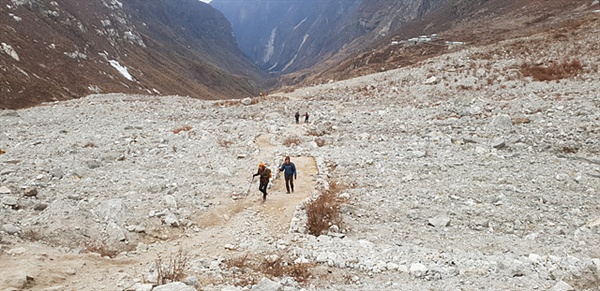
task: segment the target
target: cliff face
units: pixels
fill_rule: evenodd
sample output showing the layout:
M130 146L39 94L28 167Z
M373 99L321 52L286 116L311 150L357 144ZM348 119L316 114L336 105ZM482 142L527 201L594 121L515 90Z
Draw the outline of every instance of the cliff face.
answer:
M321 1L273 1L252 0L241 2L233 0L215 0L210 4L224 13L232 24L241 49L261 68L273 73L287 73L309 67L331 56L352 42L359 43L363 46L384 37L391 31L397 29L404 23L426 13L439 4L443 0L412 0L408 1L364 0L335 1L331 0Z
M140 1L136 0L117 1L113 0L87 1L63 0L48 1L42 0L0 0L0 71L0 108L18 108L36 105L42 102L75 98L94 93L120 92L150 94L178 94L201 98L244 97L259 91L257 84L262 76L237 48L229 23L221 14L209 5L193 0L177 1L177 5L165 0Z

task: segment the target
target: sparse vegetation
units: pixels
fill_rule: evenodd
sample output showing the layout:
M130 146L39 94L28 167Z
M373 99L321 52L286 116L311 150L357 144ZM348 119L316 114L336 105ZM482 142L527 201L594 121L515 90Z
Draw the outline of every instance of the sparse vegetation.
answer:
M273 278L276 277L288 276L293 278L300 283L306 283L311 277L311 270L315 265L312 263L305 263L287 262L281 255L267 256L272 258L271 259L263 258L255 258L251 259L248 254L226 260L225 263L233 271L234 277L234 286L249 286L257 283L259 278L266 276Z
M547 66L527 64L523 64L520 69L521 73L525 76L531 77L535 80L540 81L545 81L558 80L568 78L575 76L583 71L583 67L580 61L576 60L572 60L573 61L554 62Z
M307 135L319 137L333 133L333 124L329 123L325 123L316 127L312 127L307 131Z
M565 147L561 147L563 148L561 149L563 153L577 153L579 149L577 147L569 146L563 146Z
M282 144L287 147L289 147L293 145L300 145L301 143L301 141L299 137L293 136L295 137L288 137L283 140Z
M233 142L229 140L223 139L218 139L217 142L221 147L228 148L233 144Z
M84 243L85 251L99 254L103 257L108 257L113 258L117 256L118 255L118 251L112 248L104 241L100 242L94 241L89 241Z
M193 128L191 126L187 125L184 126L173 130L174 135L175 134L177 134L183 131L189 131Z
M326 140L322 138L318 138L314 140L318 147L322 147L326 144Z
M342 226L342 219L340 213L340 209L342 201L337 197L343 190L347 188L346 186L335 182L332 182L327 190L323 191L319 197L309 203L306 208L308 219L307 223L308 231L311 235L319 236L333 225Z
M282 258L278 258L278 259L271 262L264 259L259 271L264 274L269 275L273 277L280 277L286 275L294 278L297 282L301 283L305 282L309 279L311 275L310 268L315 265L308 263L288 263L284 262Z
M517 117L519 118L515 118L512 120L512 124L516 125L520 124L524 124L531 123L531 119L526 117Z
M23 238L25 240L32 241L30 242L40 241L44 238L43 237L40 232L37 231L33 229L27 229L22 233L21 238Z
M155 260L157 275L157 284L160 285L183 280L185 277L185 271L189 264L189 256L181 249L176 253L170 255L165 261L161 255Z

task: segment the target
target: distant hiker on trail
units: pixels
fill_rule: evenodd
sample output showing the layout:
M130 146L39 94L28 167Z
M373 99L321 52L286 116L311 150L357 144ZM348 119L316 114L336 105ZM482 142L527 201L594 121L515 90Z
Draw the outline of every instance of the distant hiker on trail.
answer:
M293 180L297 178L297 174L295 164L290 162L290 157L286 155L284 162L278 170L281 171L279 172L284 171L285 180L286 184L287 194L290 194L290 187L292 194L294 191L294 185Z
M297 124L299 123L299 119L300 115L298 111L295 113L295 120Z
M262 163L260 163L258 169L257 173L253 175L253 177L260 176L259 191L263 193L263 202L266 201L267 191L267 186L271 177L271 170L268 168Z
M303 122L308 123L309 118L309 114L306 112L304 116L305 117L305 121Z

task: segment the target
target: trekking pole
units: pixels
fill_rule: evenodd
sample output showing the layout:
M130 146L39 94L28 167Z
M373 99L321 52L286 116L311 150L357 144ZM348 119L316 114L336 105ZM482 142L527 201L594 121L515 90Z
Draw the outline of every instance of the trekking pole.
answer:
M246 192L246 196L245 194L246 198L249 194L252 184L253 184L254 176L253 176Z

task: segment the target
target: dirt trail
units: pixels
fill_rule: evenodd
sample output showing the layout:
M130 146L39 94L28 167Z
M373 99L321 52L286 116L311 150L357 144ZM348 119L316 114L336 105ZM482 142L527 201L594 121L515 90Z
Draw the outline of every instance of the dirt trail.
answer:
M132 278L142 279L141 269L147 271L149 264L155 261L159 255L167 256L181 249L193 258L207 258L236 256L237 252L224 249L228 245L239 245L248 239L268 241L282 237L288 230L295 208L307 197L311 195L314 188L317 167L313 157L291 157L297 168L298 178L295 182L295 193L286 194L285 183L282 172L268 191L267 201L262 204L262 197L257 184L253 183L246 198L235 200L225 196L217 198L217 206L204 213L196 213L192 218L199 228L197 232L185 232L162 242L158 238L150 239L151 244L148 250L132 256L120 255L112 259L105 258L93 253L65 253L65 251L36 242L24 242L18 245L11 245L10 249L22 249L24 254L9 255L1 254L0 278L13 278L8 281L13 283L26 275L32 278L25 289L30 290L95 290L112 290L121 289L128 286L119 286L120 282L130 282ZM275 160L275 147L271 142L273 136L267 134L257 137L256 142L260 150L256 163ZM302 125L290 125L290 131L300 135L304 129ZM0 290L8 290L0 281ZM273 170L278 165L270 165ZM6 266L19 266L12 269ZM252 238L242 237L250 234ZM273 175L278 174L275 169Z

